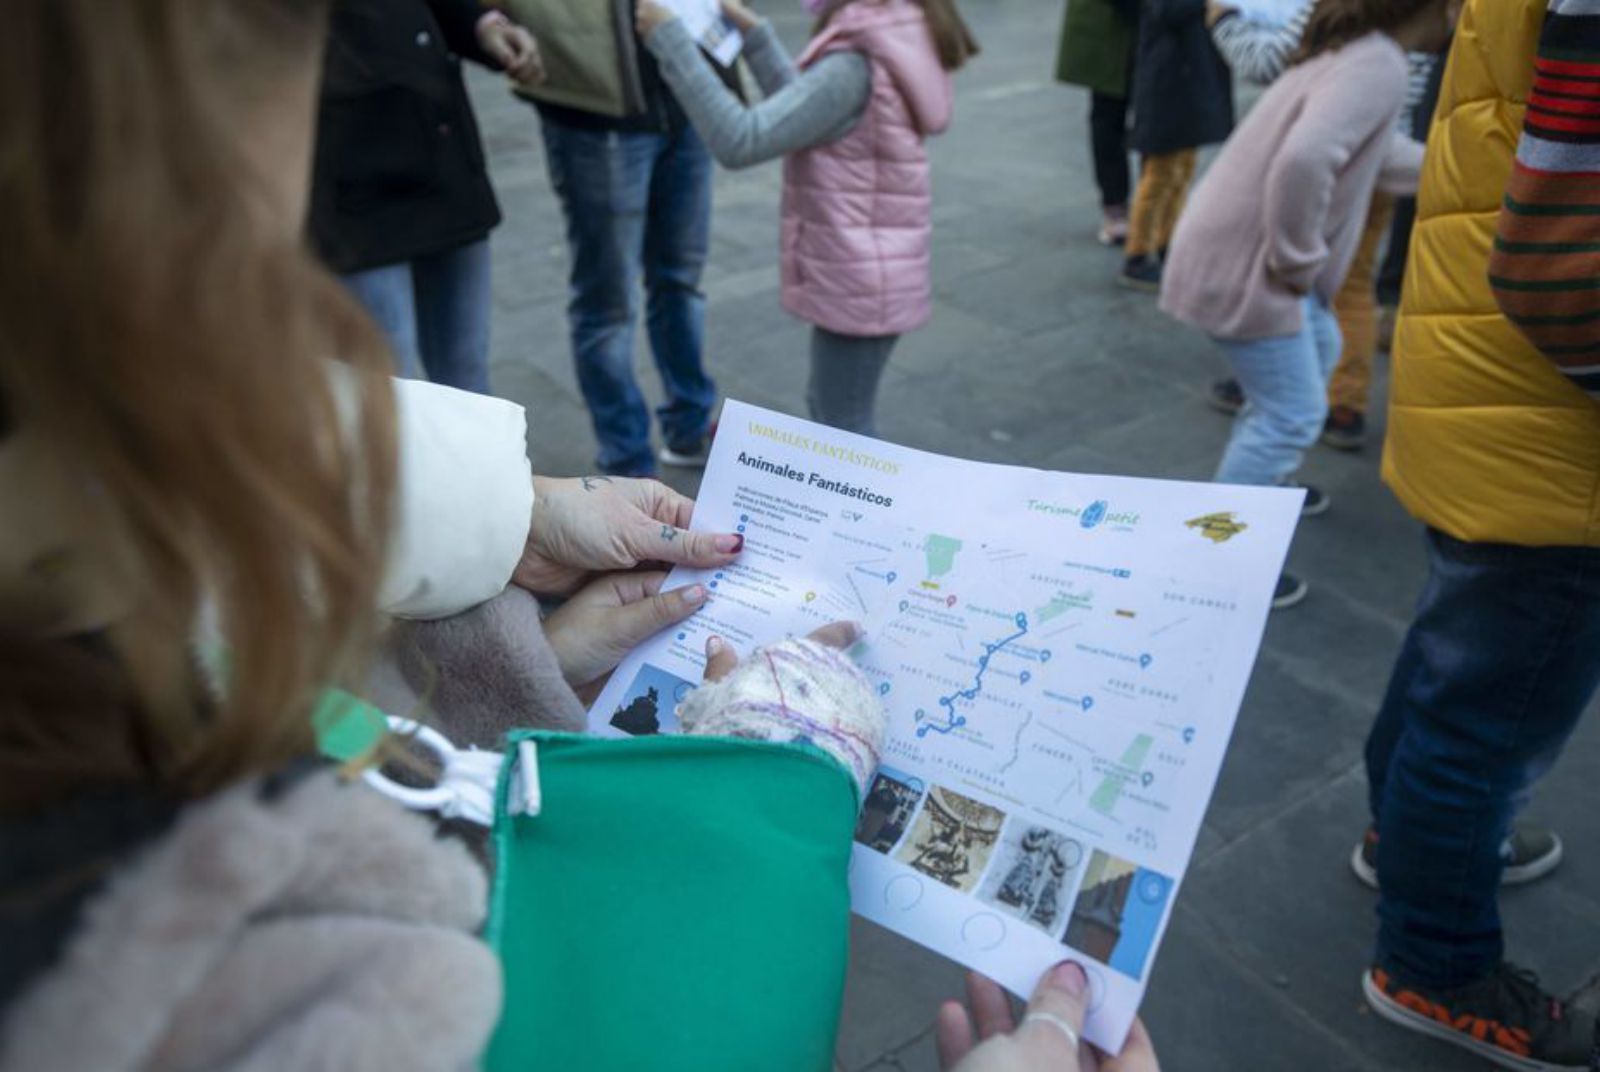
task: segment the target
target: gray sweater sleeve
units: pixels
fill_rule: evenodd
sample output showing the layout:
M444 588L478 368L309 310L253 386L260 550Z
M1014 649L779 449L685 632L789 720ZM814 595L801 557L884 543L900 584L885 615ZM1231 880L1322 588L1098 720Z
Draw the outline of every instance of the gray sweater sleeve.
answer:
M765 88L769 76L776 83L761 103L745 108L716 77L680 20L674 19L659 26L646 41L658 60L662 75L715 158L727 168L744 168L843 137L855 124L865 107L871 90L871 67L863 54L846 51L831 53L797 74L766 23L751 34L750 65Z
M791 58L769 21L763 20L745 36L745 46L743 55L764 97L771 97L797 78L798 72Z

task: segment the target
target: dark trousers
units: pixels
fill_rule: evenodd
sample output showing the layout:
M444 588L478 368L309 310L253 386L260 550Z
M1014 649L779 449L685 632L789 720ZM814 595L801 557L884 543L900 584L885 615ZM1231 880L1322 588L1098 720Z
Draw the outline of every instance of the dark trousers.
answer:
M1503 959L1503 939L1497 901L1502 842L1537 781L1551 767L1600 684L1600 548L1530 547L1466 543L1429 531L1430 575L1366 748L1370 804L1378 835L1377 866L1381 886L1377 964L1395 976L1424 986L1450 988L1482 979Z
M1131 177L1127 139L1129 97L1125 96L1112 96L1092 91L1090 115L1091 144L1096 181L1100 191L1102 204L1107 207L1126 206L1130 197Z
M1377 299L1380 305L1393 307L1399 304L1411 236L1416 214L1416 202L1414 196L1397 199L1385 258L1376 278ZM1413 115L1410 134L1416 140L1425 142L1438 104L1445 67L1444 56L1450 52L1447 44L1440 57L1434 64L1426 90Z

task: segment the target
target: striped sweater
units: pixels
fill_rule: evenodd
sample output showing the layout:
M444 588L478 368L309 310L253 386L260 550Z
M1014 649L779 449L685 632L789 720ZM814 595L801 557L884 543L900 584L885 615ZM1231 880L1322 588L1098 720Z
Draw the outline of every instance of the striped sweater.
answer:
M1581 389L1600 400L1600 3L1595 0L1550 0L1540 38L1534 78L1512 176L1505 194L1489 271L1497 302L1506 316Z
M1254 13L1234 11L1219 18L1212 27L1213 42L1236 75L1251 83L1265 86L1276 80L1287 66L1289 58L1298 46L1315 4L1314 0L1305 0L1287 20L1282 22ZM1432 53L1408 53L1409 77L1405 105L1397 121L1397 128L1406 133L1411 133L1414 113L1425 95L1434 66L1442 59Z

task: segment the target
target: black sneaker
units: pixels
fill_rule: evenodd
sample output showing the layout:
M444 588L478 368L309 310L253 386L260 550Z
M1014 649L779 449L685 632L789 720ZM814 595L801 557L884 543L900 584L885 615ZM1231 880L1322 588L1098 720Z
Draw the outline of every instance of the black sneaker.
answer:
M1331 497L1319 488L1314 486L1296 481L1287 481L1283 486L1289 488L1298 488L1304 490L1306 494L1302 507L1301 517L1312 517L1324 514L1331 508Z
M1310 588L1302 578L1284 571L1277 582L1271 606L1273 610L1282 610L1295 606L1305 599Z
M706 433L696 442L688 444L669 444L663 447L659 453L659 458L663 465L688 468L704 468L708 461L713 440L716 433L716 422L712 422Z
M1350 452L1361 450L1365 443L1366 435L1366 424L1364 414L1352 408L1344 406L1334 406L1328 415L1321 438L1322 443L1334 449Z
M1133 289L1149 292L1159 292L1162 280L1162 268L1160 262L1153 256L1146 254L1127 257L1117 280L1120 285Z
M1540 827L1517 825L1502 843L1500 853L1504 865L1500 882L1504 887L1530 883L1551 873L1562 862L1565 848L1560 837L1552 831ZM1379 888L1376 868L1378 836L1376 831L1369 828L1352 853L1351 866L1358 879L1373 889Z
M1504 962L1484 980L1449 990L1436 990L1402 984L1380 968L1372 968L1363 975L1362 986L1367 1002L1381 1017L1401 1026L1466 1049L1502 1067L1530 1072L1587 1072L1595 1039L1594 1015L1571 1007L1541 990L1536 975Z
M1237 415L1246 405L1246 397L1240 384L1232 378L1214 381L1208 395L1208 403L1215 409L1230 416Z

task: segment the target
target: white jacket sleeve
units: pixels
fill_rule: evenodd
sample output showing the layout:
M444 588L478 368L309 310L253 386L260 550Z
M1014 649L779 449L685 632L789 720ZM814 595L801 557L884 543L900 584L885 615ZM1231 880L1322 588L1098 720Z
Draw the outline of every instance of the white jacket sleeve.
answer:
M525 547L534 498L526 445L526 423L523 408L506 401L418 381L395 379L399 459L394 530L380 598L381 610L398 617L424 619L452 616L493 597L506 587Z

